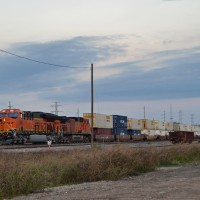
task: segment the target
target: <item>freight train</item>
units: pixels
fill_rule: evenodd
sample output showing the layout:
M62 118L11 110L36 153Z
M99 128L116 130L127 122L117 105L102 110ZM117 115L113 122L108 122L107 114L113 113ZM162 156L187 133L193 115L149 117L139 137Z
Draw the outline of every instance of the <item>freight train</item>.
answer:
M33 143L45 142L48 140L58 143L63 142L90 142L91 135L90 132L90 126L88 120L80 117L71 117L69 118L65 116L59 116L49 113L40 112L22 111L19 109L4 109L0 111L0 140L2 144L23 144L28 142Z
M86 142L85 143L91 142L91 113L84 113L82 117L72 117L60 116L50 113L31 111L22 111L19 109L4 109L0 111L0 140L1 144L13 144L36 143L41 143L49 141L56 143ZM93 118L93 131L94 141L101 142L112 142L116 141L121 142L126 142L148 140L169 140L169 132L193 132L196 138L200 136L200 126L194 126L168 122L164 122L146 119L138 119L128 118L127 116L115 115L107 115L94 113Z

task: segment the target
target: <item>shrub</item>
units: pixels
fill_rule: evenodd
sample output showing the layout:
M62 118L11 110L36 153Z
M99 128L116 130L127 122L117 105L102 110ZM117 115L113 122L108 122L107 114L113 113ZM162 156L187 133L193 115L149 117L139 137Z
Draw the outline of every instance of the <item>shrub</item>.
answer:
M31 193L42 189L46 187L52 187L67 184L105 180L115 180L127 176L136 175L154 170L158 167L172 165L179 165L192 162L196 162L200 163L200 147L197 143L190 145L178 145L170 147L161 148L151 147L143 148L139 149L121 146L109 149L94 148L89 150L73 150L62 152L27 153L0 153L0 199L7 198L19 195Z

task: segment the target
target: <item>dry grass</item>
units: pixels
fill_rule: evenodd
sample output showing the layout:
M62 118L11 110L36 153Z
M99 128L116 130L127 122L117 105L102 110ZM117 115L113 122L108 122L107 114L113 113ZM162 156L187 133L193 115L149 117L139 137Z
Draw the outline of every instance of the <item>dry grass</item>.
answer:
M65 152L28 153L0 153L0 199L7 198L23 194L27 194L44 188L49 187L67 184L103 180L115 180L127 176L135 175L154 170L158 167L172 165L179 165L187 163L196 162L200 163L200 145L196 144L190 145L178 145L171 147L159 149L160 148L153 148L135 149L123 147L118 147L108 150L103 149L81 150L72 150Z

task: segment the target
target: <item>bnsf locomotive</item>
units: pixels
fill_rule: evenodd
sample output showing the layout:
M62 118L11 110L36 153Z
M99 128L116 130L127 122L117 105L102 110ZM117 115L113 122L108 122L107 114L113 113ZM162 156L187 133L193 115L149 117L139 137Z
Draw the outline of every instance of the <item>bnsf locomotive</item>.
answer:
M16 143L21 143L32 142L30 143L46 142L48 139L58 143L67 142L89 142L91 138L90 128L89 121L81 117L74 117L58 116L51 113L37 112L26 111L22 111L19 109L4 109L0 111L0 139L1 143L11 144Z

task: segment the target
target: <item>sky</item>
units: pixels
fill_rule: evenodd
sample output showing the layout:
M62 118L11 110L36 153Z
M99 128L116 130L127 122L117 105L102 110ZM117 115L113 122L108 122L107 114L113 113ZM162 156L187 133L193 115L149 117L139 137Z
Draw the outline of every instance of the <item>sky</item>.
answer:
M168 121L172 120L178 122L200 124L200 112L199 108L200 92L200 0L194 0L72 0L20 0L16 1L8 0L0 0L0 69L1 87L0 109L8 108L9 100L13 107L25 110L51 112L55 110L55 101L58 105L59 115L76 116L91 112L90 95L91 72L90 67L92 62L94 66L94 112L113 115L117 114L139 119L145 118ZM47 65L30 61L33 60L54 64L60 66ZM30 60L14 56L2 51L7 51Z

